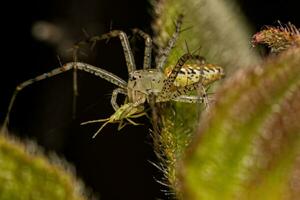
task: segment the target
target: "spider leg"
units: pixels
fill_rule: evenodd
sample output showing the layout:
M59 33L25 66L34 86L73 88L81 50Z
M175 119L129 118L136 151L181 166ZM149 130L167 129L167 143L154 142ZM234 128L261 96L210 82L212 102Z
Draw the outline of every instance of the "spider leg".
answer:
M173 101L187 103L204 103L206 97L202 96L192 95L182 95L177 97L172 99Z
M205 103L206 106L209 106L210 101L212 101L212 99L210 99L208 95L212 95L214 93L208 93L207 91L209 90L210 86L209 84L208 87L205 88L203 85L203 83L202 81L202 85L198 85L202 88L196 88L201 90L198 90L198 95L182 95L172 98L173 101L181 102L186 103ZM176 94L174 93L172 94L176 96ZM180 88L179 91L181 90Z
M73 68L73 72L72 76L73 80L73 91L72 108L72 119L75 119L76 113L77 97L79 95L78 93L78 89L77 72L77 68L75 65ZM77 62L77 55L79 48L75 44L71 50L73 50L73 58L74 62ZM57 57L61 68L63 66L61 62L60 58L57 54Z
M186 95L190 92L198 89L204 87L204 86L201 80L200 81L189 85L187 85L183 87L177 87L177 89L169 94L166 99L163 100L165 101L172 100L178 98L179 96ZM202 94L203 95L198 95L200 96L204 95Z
M202 89L202 94L196 95L183 95L173 98L172 101L180 102L185 103L204 103L207 108L209 108L210 99L209 99L205 90L203 91Z
M177 63L166 80L164 81L164 85L161 92L157 98L158 103L159 102L164 101L168 101L166 100L171 99L167 96L169 95L171 90L174 86L174 82L179 72L182 67L188 60L193 59L197 56L195 56L189 53L185 53L187 54L182 55L177 62ZM183 92L185 91L181 91L179 92ZM180 96L181 94L177 95ZM186 94L185 92L184 94Z
M112 83L113 84L117 85L117 86L126 90L127 88L127 84L124 80L113 74L112 73L100 68L98 68L88 64L80 62L69 62L71 63L67 63L61 67L53 69L50 72L39 75L34 78L28 80L18 85L15 90L10 101L6 115L3 125L3 128L7 128L7 126L9 122L9 117L16 97L18 93L26 87L36 82L41 81L73 69L74 69L75 66L80 70L87 72L104 79Z
M77 97L79 95L78 90L78 83L77 68L76 64L73 68L73 92L72 113L72 117L74 120L76 113ZM77 56L80 50L80 45L78 44L74 44L73 48L71 49L72 51L73 61L76 62L78 61L78 56Z
M126 90L122 88L116 88L118 89L114 89L111 97L111 104L114 110L116 111L120 108L118 104L117 103L117 97L119 93L122 94L127 95L127 90Z
M211 107L209 105L209 100L208 100L206 91L207 91L205 87L204 87L202 83L201 87L197 88L197 92L199 95L200 97L200 95L204 97L204 102L203 102L207 108Z
M195 56L193 53L193 58L192 59L196 61L196 64L202 65L206 63L206 59L202 56L196 54Z
M76 65L73 69L73 97L72 108L73 106L72 111L72 118L75 119L76 112L77 98L78 94L79 96L78 91L78 84L77 73L77 69Z
M195 57L191 58L196 61L197 64L202 65L200 64L204 64L206 63L206 59L204 57L194 53L197 52L201 47L195 50L191 53L189 50L188 44L186 40L185 41L185 42L187 53L189 53L193 55Z
M143 38L145 42L144 59L143 68L146 69L152 68L151 67L151 61L152 45L152 38L146 33L139 29L136 28L132 30L134 34L138 34L139 35Z
M136 70L135 62L131 48L129 42L128 38L125 32L124 32L120 30L113 30L109 32L101 35L99 36L93 36L85 40L78 43L74 47L75 50L79 48L80 46L88 44L92 44L92 48L96 43L97 41L104 40L108 40L113 37L119 37L124 52L126 63L128 69L128 73L129 73Z
M73 58L76 63L77 59L77 54L80 50L80 47L86 45L91 44L91 48L92 48L96 45L97 41L104 40L108 40L113 37L119 37L124 52L126 63L128 70L128 74L136 69L134 58L133 55L129 42L128 38L125 32L124 32L120 30L113 30L109 32L101 35L99 36L93 36L81 41L77 43L73 46Z
M176 22L176 30L173 34L171 38L168 42L168 44L165 49L160 50L158 58L156 62L156 68L163 70L163 68L169 55L171 50L174 48L180 32L183 18L183 15L179 15L179 16Z

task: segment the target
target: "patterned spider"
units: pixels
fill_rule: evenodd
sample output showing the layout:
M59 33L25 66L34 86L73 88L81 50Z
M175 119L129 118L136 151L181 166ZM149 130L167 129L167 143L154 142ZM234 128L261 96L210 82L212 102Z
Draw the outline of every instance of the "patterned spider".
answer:
M171 50L174 47L180 32L183 17L181 14L176 23L176 31L174 32L165 49L162 50L156 64L156 68L150 69L151 63L152 40L149 35L138 29L134 29L133 32L141 36L145 41L145 45L143 69L137 70L135 64L134 58L129 43L127 35L123 32L119 30L113 30L100 36L94 36L77 44L75 47L74 56L81 45L90 44L94 45L98 41L108 39L114 37L119 37L123 48L124 53L129 76L128 83L117 76L103 69L81 62L71 62L53 70L26 81L17 86L10 102L4 125L6 127L8 123L10 113L17 93L25 87L34 83L59 74L72 69L85 71L108 81L118 87L112 91L111 104L116 113L105 119L88 121L81 124L105 122L92 137L95 137L107 123L120 123L119 130L123 127L122 123L125 119L133 125L138 125L130 118L136 118L145 114L144 103L149 100L151 95L154 96L155 103L160 102L164 102L172 100L175 101L192 103L203 102L203 96L189 96L188 93L198 88L202 88L202 94L206 93L204 87L221 78L224 74L223 69L216 65L210 64L206 64L204 58L200 56L187 53L180 57L176 65L170 70L168 70L164 73L162 69L165 65L166 61ZM117 98L118 94L122 94L126 96L125 102L121 107L117 103ZM197 61L197 64L186 64L188 60Z

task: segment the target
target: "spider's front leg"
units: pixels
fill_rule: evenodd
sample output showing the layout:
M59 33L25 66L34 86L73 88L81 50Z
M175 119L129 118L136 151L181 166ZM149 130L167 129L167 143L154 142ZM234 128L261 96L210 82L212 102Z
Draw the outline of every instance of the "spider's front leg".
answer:
M114 89L111 97L111 104L114 110L116 111L120 108L118 104L117 105L117 100L118 94L124 94L126 97L127 93L127 92L128 91L123 88L116 88L118 89Z
M26 87L31 85L35 83L52 77L63 73L72 69L76 66L77 68L78 69L92 74L106 80L119 87L125 89L123 90L127 90L127 84L124 80L113 74L112 73L100 68L98 68L88 64L80 62L69 62L71 63L67 63L61 67L53 69L50 72L44 73L26 81L18 85L15 90L10 101L6 115L3 125L2 130L8 129L7 128L11 111L18 93L24 89Z
M93 48L96 44L99 41L104 40L108 40L111 38L115 37L119 37L123 50L125 57L126 64L128 69L128 73L132 72L132 71L136 70L136 67L135 62L131 48L129 42L128 38L125 32L124 32L120 30L113 30L109 32L104 34L90 37L75 44L72 49L73 49L73 57L75 62L79 61L78 60L77 56L80 51L80 48L86 45L91 45L91 48Z
M125 57L126 64L128 69L128 73L132 73L131 72L136 70L136 67L135 62L131 48L129 42L128 38L125 32L124 32L120 30L113 30L109 32L101 35L99 36L94 36L88 39L88 43L96 44L97 41L103 40L107 40L113 37L119 37L123 50Z
M144 59L143 68L146 69L152 68L151 67L151 61L152 45L152 38L146 33L139 29L136 28L132 30L134 34L138 34L139 35L143 38L145 42Z

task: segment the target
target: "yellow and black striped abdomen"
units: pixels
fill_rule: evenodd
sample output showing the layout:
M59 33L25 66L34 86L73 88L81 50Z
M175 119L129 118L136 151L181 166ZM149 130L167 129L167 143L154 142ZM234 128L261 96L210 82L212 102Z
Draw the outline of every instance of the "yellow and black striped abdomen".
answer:
M178 87L182 87L188 85L201 81L203 85L207 85L215 81L220 79L224 76L224 72L223 68L217 65L213 64L185 64L181 69L178 74L175 80L174 85ZM165 71L165 75L168 76L171 72L173 67L167 67Z

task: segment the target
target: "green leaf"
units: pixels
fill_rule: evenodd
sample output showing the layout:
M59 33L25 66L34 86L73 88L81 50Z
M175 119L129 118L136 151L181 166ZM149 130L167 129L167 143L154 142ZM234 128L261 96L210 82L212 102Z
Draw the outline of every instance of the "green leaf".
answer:
M0 199L3 200L61 200L83 200L87 199L84 193L83 185L80 181L76 179L71 169L65 162L53 155L51 161L51 162L42 154L40 149L34 144L29 142L25 145L16 139L2 133L0 136Z
M182 191L186 199L203 199L208 200L221 199L260 199L264 200L297 199L300 193L299 171L300 163L300 83L300 49L292 49L277 58L271 58L262 65L246 69L241 69L225 82L216 95L216 104L207 114L202 117L197 134L186 154L186 158L181 167L183 184Z

